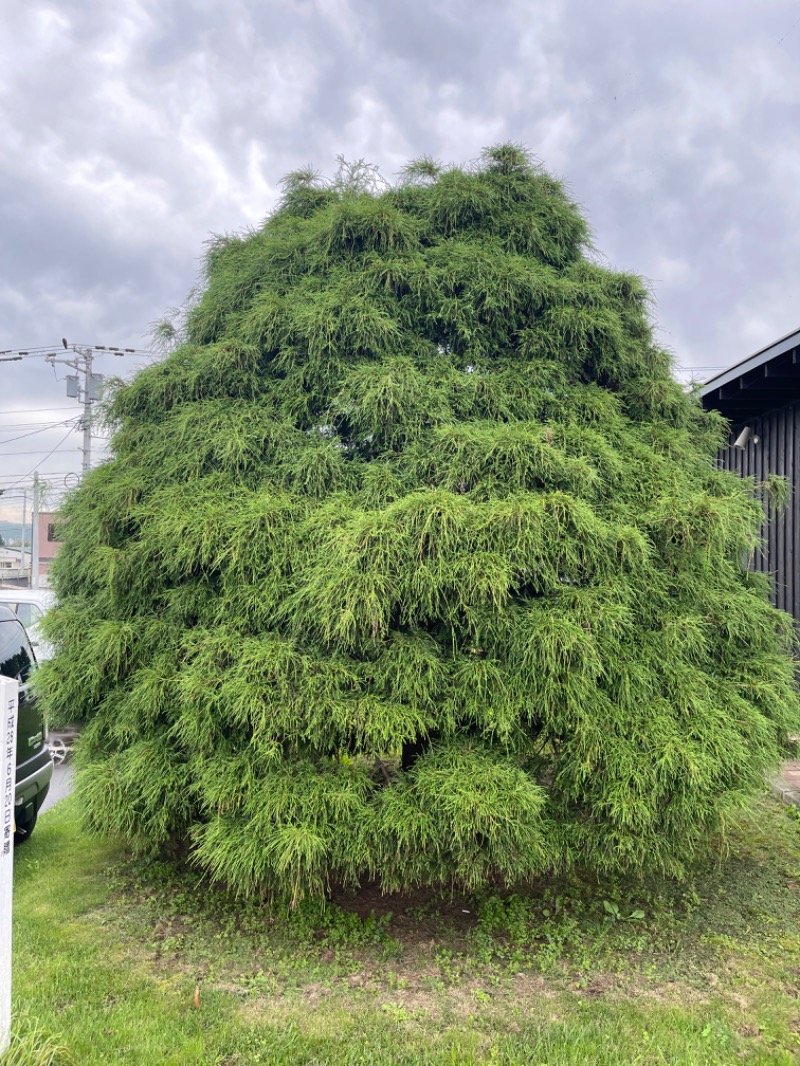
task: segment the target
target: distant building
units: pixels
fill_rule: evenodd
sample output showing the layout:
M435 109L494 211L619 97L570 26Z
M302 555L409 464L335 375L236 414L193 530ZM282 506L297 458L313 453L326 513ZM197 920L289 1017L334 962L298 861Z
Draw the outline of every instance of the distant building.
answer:
M27 584L30 576L30 553L19 548L6 545L0 548L0 582L7 582L12 581L16 584L21 583Z
M53 562L61 547L62 542L56 539L56 515L51 512L41 512L38 518L39 526L38 531L39 583L41 587L49 587L48 573Z

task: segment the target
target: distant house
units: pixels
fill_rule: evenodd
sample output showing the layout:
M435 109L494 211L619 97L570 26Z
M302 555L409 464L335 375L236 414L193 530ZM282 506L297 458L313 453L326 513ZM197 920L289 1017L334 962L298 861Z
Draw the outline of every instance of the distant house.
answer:
M703 407L720 411L731 423L730 442L720 458L724 466L744 476L751 476L761 483L771 474L785 477L790 485L791 497L785 513L765 517L765 545L763 553L757 553L753 563L754 569L771 573L774 581L774 602L800 622L800 330L797 330L712 378L701 389Z
M0 546L0 580L13 577L14 578L25 574L29 564L29 554L26 550L23 554L20 548L5 546Z
M57 532L55 516L52 512L41 512L38 517L39 526L38 549L39 575L39 584L44 587L49 586L48 574L53 561L61 547L61 542L57 538Z

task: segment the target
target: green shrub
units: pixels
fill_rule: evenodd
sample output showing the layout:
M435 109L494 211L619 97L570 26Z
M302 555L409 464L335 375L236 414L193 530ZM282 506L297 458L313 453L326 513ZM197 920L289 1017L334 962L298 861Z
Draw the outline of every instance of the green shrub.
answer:
M603 268L587 254L587 227L561 186L513 146L499 146L472 168L441 170L427 160L411 166L398 187L381 187L370 168L353 166L327 187L309 174L292 175L279 207L259 231L211 243L204 290L189 312L175 353L117 389L111 402L112 458L89 475L63 508L65 544L53 571L60 604L48 627L59 651L39 681L52 718L84 718L79 785L90 827L123 834L140 850L158 852L180 843L199 865L243 894L323 895L331 884L377 879L387 890L417 885L508 885L577 863L608 870L680 870L776 766L788 732L800 728L791 661L792 622L769 606L761 579L745 569L764 515L752 487L714 463L726 427L672 380L670 357L652 341L646 288L639 279Z

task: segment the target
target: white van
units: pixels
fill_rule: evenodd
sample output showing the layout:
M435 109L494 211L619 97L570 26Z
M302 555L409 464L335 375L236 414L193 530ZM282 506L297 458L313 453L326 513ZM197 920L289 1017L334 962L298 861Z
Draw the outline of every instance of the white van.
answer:
M39 623L43 615L55 602L54 594L48 590L19 588L0 585L0 605L10 607L21 621L26 630L38 660L42 661L52 657L52 647L42 639L39 629Z

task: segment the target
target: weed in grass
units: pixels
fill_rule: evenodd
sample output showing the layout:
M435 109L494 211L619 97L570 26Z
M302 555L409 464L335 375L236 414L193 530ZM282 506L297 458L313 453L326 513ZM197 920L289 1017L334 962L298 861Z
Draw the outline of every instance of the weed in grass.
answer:
M396 1024L408 1021L410 1017L409 1012L401 1005L389 1002L381 1004L381 1009L388 1018Z
M56 1066L60 1064L71 1066L74 1062L67 1048L51 1038L44 1025L36 1021L27 1012L18 1010L14 1012L10 1046L5 1055L0 1056L0 1066Z
M365 919L330 902L314 898L303 900L293 911L288 912L287 926L294 938L301 942L316 942L326 946L338 946L346 948L355 948L370 945L386 945L391 941L387 931L392 919L391 911L377 917L373 911Z
M276 993L279 988L276 976L272 973L257 969L253 974L245 975L241 978L243 990L246 994L257 995L271 995Z
M635 910L626 915L615 901L604 900L603 901L603 907L607 914L615 921L636 921L645 918L645 912L640 909Z

